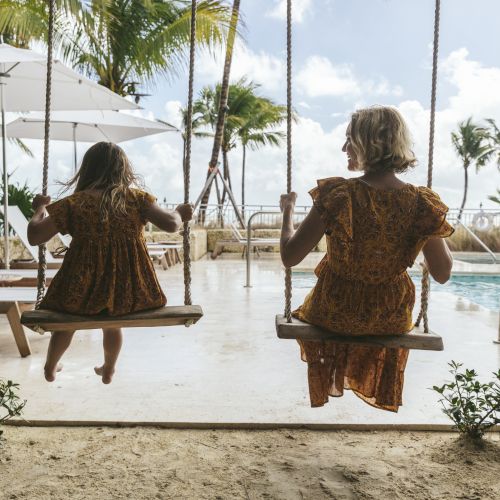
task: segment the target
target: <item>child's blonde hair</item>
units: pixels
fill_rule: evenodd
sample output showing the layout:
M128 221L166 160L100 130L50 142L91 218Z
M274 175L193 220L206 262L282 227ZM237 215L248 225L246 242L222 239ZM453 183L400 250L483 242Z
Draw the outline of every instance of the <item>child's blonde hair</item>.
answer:
M131 163L122 148L111 142L98 142L88 149L84 156L79 170L74 177L64 184L68 188L75 185L75 192L86 190L97 190L102 191L100 205L101 217L103 221L107 221L111 215L126 215L127 195L132 185L142 186L142 179L134 173Z
M417 160L412 150L412 143L409 130L402 116L395 108L386 106L374 106L355 111L352 115L348 131L350 142L360 169L369 172L378 172L386 170L391 170L395 172L403 172L416 165Z

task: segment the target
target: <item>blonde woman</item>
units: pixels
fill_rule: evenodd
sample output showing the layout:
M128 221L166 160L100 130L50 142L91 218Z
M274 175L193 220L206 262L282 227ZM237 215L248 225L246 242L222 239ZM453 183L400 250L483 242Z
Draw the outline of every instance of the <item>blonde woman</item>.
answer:
M295 233L292 223L296 194L282 195L283 224L281 236L281 255L283 263L289 267L297 265L318 243L325 233L327 238L327 253L316 269L317 283L306 298L302 306L293 313L296 318L335 332L356 335L399 334L410 331L413 324L412 315L415 299L415 288L406 270L413 265L419 252L423 251L427 268L436 281L444 283L450 278L452 258L444 239L452 234L453 230L446 220L447 207L433 190L404 183L397 175L416 165L416 159L412 151L409 131L400 113L392 107L377 106L355 111L346 130L346 140L342 150L347 154L348 170L363 173L359 177L347 179L336 177L319 180L316 187L310 191L313 201L313 208ZM311 406L324 406L330 396L342 396L344 389L350 389L367 403L382 409L396 412L402 403L402 391L408 350L404 349L335 344L331 342L299 341L302 359L307 362Z
M100 142L91 147L85 154L78 172L66 187L75 186L74 193L52 204L49 197L37 195L33 202L34 214L28 226L28 238L31 244L38 245L46 242L59 232L72 235L72 241L59 271L53 279L41 304L42 308L82 315L93 315L104 313L111 315L118 315L164 306L166 301L147 251L143 234L144 225L149 221L167 232L177 232L182 222L191 220L193 210L191 205L179 205L175 211L166 211L157 205L153 196L133 187L140 184L124 151L114 143ZM122 333L120 328L103 329L104 364L94 369L106 385L111 382L122 343ZM52 333L45 366L45 379L51 383L63 366L58 363L73 339L74 331L58 331Z

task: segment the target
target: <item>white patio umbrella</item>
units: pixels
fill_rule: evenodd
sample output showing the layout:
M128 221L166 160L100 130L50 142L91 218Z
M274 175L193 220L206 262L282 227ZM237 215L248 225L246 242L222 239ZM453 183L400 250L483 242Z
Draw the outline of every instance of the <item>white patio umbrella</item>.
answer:
M60 111L51 114L51 140L72 141L74 146L74 166L75 172L77 167L77 142L92 142L107 141L117 143L155 134L179 130L175 127L165 123L146 119L129 114L116 111ZM44 139L44 116L35 112L27 116L18 118L7 125L7 137L26 139Z
M47 62L45 56L27 49L19 49L6 44L0 44L0 98L2 129L2 148L4 191L4 259L7 269L9 265L8 230L8 185L6 147L6 133L5 112L43 111L45 106L46 70ZM125 109L138 109L138 106L68 68L58 61L53 62L51 109L56 110L79 110L102 109L112 110Z

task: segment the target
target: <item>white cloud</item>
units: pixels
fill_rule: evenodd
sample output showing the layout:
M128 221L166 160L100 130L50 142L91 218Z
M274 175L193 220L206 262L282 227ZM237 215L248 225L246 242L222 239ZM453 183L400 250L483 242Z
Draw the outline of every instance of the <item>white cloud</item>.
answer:
M401 96L403 92L401 86L391 86L386 79L375 81L368 79L362 79L355 75L352 66L345 64L334 65L329 58L322 56L315 55L308 58L305 64L299 71L295 78L298 90L307 96L316 98L328 96L357 98L363 95L369 95L386 96L390 95Z
M478 120L488 117L496 119L500 124L500 67L485 67L469 58L466 50L462 49L449 54L441 63L441 80L452 86L452 96L446 100L438 98L438 110L436 118L436 136L434 186L450 206L457 207L461 200L463 184L463 170L451 144L450 134L458 122L472 115ZM293 129L294 171L292 184L299 195L298 204L311 204L307 192L318 178L333 176L348 176L345 157L341 150L348 118L347 114L336 116L344 122L332 128L327 128L314 119L301 117ZM178 133L168 133L122 144L130 156L138 172L144 175L148 186L162 201L165 196L169 202L179 202L182 198L182 141ZM281 192L285 190L286 168L286 148L267 148L257 151L247 151L247 203L252 204L277 204ZM415 151L421 164L404 178L408 181L423 185L426 181L429 104L408 99L400 102L398 107L406 118L414 137ZM42 141L29 141L34 150L35 159L28 159L9 146L9 172L18 167L13 179L22 182L28 179L33 189L41 185ZM496 206L486 200L487 196L494 193L500 181L496 167L492 165L485 168L477 175L471 170L468 207L476 209L481 201L487 206ZM203 187L212 140L193 140L193 152L191 198L195 200ZM52 180L67 178L72 168L72 147L70 143L53 142L51 149L50 179L52 192L58 192ZM241 150L237 149L230 153L232 178L236 197L240 199ZM164 118L174 122L180 103L172 101L165 103ZM358 104L368 104L370 100L363 92L359 95ZM89 145L81 145L79 150L80 156Z
M303 22L304 18L307 13L311 13L313 2L312 0L294 0L292 7L292 17L294 22ZM267 16L285 20L287 16L287 4L286 0L274 0L274 4L272 8L268 11L266 13Z
M231 80L235 81L245 76L256 83L261 84L264 90L273 91L280 89L283 85L286 71L284 61L264 51L254 52L250 49L239 39L235 45L231 69ZM225 54L222 52L218 52L215 58L204 54L203 57L199 57L199 61L197 69L198 77L213 82L221 81Z

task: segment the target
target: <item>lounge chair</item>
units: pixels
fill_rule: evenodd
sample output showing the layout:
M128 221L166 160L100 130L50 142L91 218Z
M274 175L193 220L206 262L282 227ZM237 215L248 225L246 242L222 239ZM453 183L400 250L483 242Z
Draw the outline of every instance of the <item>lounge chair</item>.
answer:
M28 221L17 205L9 205L8 212L8 221L10 226L19 238L33 259L27 260L20 260L12 261L11 266L13 268L25 268L29 269L38 267L38 247L32 246L29 242L27 237ZM55 257L49 252L47 252L46 257L47 267L52 269L60 267L63 259ZM3 217L3 205L0 208L0 213Z
M242 235L237 227L234 223L230 223L230 227L232 232L232 239L223 239L217 241L211 255L211 259L216 259L223 251L225 246L231 246L238 245L242 247L242 259L248 250L249 250L247 237ZM259 248L263 248L279 245L281 239L277 238L250 238L250 250L254 250L260 256Z
M178 263L182 262L179 250L182 249L182 245L178 243L163 243L147 242L147 249L150 257L154 262L158 262L162 267L165 270ZM71 235L68 234L64 235L58 234L64 246L68 248L71 242Z

